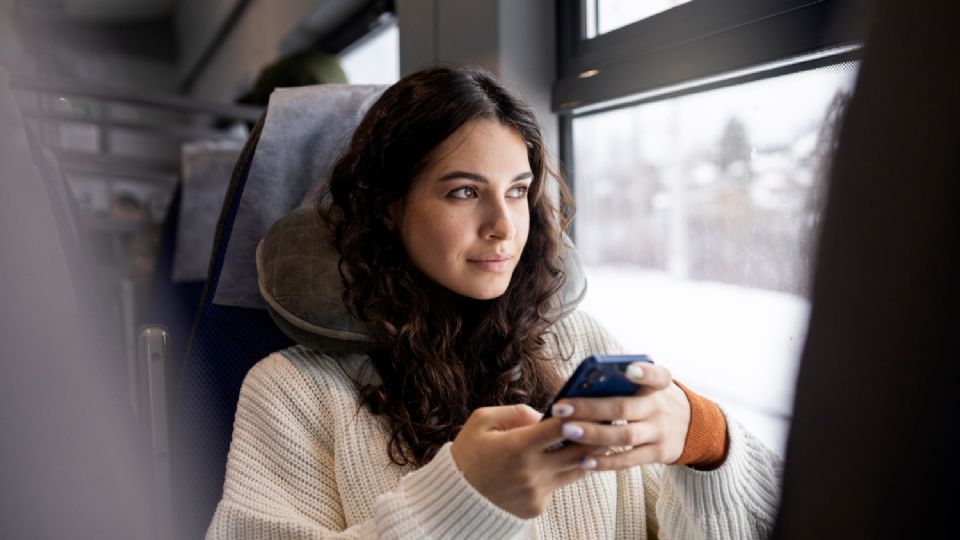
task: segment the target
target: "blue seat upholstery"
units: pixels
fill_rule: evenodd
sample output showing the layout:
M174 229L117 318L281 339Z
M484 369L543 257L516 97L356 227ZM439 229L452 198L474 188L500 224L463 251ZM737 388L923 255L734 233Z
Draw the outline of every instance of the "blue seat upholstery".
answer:
M236 165L218 225L211 266L189 342L181 376L182 386L177 422L174 456L176 507L178 516L178 538L202 538L222 491L223 472L232 432L232 423L240 387L247 371L261 358L292 343L272 322L264 310L215 305L212 300L219 281L225 253L263 123L262 119L255 127Z

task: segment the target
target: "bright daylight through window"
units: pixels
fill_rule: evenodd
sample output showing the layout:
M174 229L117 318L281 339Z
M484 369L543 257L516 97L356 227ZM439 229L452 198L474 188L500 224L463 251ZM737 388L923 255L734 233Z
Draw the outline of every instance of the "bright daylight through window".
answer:
M589 39L606 33L686 3L692 0L585 0L586 38Z
M393 84L400 78L399 29L395 18L375 29L372 33L351 46L340 54L340 60L348 80L352 84Z
M804 336L808 304L805 295L828 158L839 116L851 92L856 70L855 64L842 64L581 117L573 120L577 204L576 239L587 269L589 288L583 308L602 322L633 353L646 353L672 370L676 377L722 404L774 449L782 453L791 409L796 366Z

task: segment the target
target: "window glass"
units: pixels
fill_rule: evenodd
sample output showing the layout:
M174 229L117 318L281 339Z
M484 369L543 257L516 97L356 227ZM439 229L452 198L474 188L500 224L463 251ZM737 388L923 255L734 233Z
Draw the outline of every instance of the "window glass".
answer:
M585 10L587 39L595 37L668 10L692 0L585 0Z
M813 241L822 203L824 177L838 119L852 89L856 65L843 64L575 118L573 130L577 206L576 237L590 283L582 308L604 323L631 353L646 353L672 370L677 378L718 402L743 421L772 448L782 452L791 408L796 365L804 336L808 306L806 296Z
M369 35L351 46L339 55L340 60L348 80L352 84L392 84L399 80L400 76L399 45L399 31L396 19L391 17L391 20L381 25Z

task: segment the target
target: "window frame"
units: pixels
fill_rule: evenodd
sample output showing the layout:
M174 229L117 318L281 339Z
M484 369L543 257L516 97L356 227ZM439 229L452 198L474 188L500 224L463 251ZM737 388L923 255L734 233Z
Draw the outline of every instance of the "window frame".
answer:
M576 185L573 146L573 118L628 107L649 102L858 59L864 34L865 0L695 0L590 39L586 38L585 0L557 0L557 77L552 89L551 108L558 115L559 153L562 171L575 194ZM785 61L831 50L837 53L794 63ZM750 70L779 62L785 65L759 71ZM599 70L594 76L580 77L589 70Z
M746 68L862 41L863 0L727 0L721 1L695 0L590 39L585 39L585 20L583 0L558 0L558 77L554 86L552 106L558 113L565 113L577 107L618 98L684 82ZM593 69L600 70L594 77L581 78L580 74Z

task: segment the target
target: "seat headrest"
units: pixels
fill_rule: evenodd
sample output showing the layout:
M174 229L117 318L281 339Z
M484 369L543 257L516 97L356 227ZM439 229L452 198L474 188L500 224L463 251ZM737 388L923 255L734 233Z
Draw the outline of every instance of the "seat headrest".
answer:
M222 141L197 141L185 143L181 146L181 181L182 187L171 278L174 283L202 281L206 279L220 212L230 182L233 169L243 147L243 141L226 140Z
M340 256L333 244L333 233L314 207L298 208L274 224L256 249L256 267L259 275L258 284L269 313L281 330L299 344L324 352L345 353L368 352L374 348L381 336L373 327L353 317L343 301L344 286L338 267ZM557 308L558 312L551 315L561 318L572 312L584 297L586 290L586 281L579 256L567 238L561 253L566 279Z
M266 115L228 239L222 267L213 302L219 305L264 309L265 305L258 291L255 258L257 244L275 222L308 199L309 194L325 184L330 171L365 113L386 87L381 85L332 85L325 85L278 89L271 96Z

